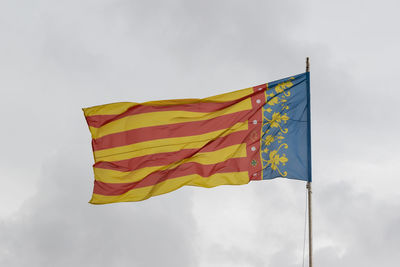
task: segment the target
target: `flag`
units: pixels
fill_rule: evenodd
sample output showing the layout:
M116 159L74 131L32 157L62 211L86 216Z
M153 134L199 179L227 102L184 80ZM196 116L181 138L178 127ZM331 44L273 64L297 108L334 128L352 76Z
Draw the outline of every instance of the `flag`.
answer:
M272 82L228 93L201 99L186 99L155 101L143 103L122 102L84 108L84 114L91 133L94 159L94 189L90 203L97 204L131 201L139 201L175 190L185 185L212 187L223 185L242 185L254 180L265 180L280 177L307 181L311 180L309 74L308 72Z

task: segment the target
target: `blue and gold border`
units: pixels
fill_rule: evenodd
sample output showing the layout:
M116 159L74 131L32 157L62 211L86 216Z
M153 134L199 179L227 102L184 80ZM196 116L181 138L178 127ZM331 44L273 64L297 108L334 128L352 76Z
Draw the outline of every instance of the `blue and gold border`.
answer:
M266 101L262 111L262 122L261 148L260 150L263 170L262 179L270 179L278 177L284 177L294 179L307 180L311 179L310 174L310 161L309 118L309 114L308 73L305 73L269 83L265 92L265 97Z

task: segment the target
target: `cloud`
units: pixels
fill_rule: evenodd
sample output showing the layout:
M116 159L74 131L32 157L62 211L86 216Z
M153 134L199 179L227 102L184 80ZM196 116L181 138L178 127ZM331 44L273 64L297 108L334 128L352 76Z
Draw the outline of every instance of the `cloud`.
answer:
M190 195L182 193L177 197L172 199L167 196L155 198L145 202L112 205L106 206L95 206L87 203L91 185L87 181L89 176L86 162L80 161L79 154L81 150L79 146L75 146L57 152L43 167L43 175L39 182L38 193L26 201L23 207L15 217L3 221L0 225L0 265L5 266L162 266L196 266L195 243L194 229L197 227L192 214L192 201Z
M2 119L0 167L2 171L1 199L5 215L0 224L0 265L9 266L173 266L298 266L302 261L304 214L304 183L282 180L251 184L240 188L224 187L206 190L187 188L138 203L97 206L87 204L92 187L90 139L80 108L103 103L178 98L204 97L265 82L303 71L305 56L311 57L315 219L315 261L317 265L335 266L376 265L395 266L399 261L396 249L399 243L398 188L397 169L398 155L397 92L395 78L398 39L395 34L397 2L386 1L360 6L357 1L345 1L327 5L314 1L303 3L292 1L129 1L125 0L79 1L41 1L4 1L0 3L1 29L5 41L0 43L1 100L0 110Z
M289 267L302 265L303 259L303 247L305 251L305 265L308 266L308 249L307 244L304 248L305 205L305 185L301 182L282 180L254 182L247 186L236 189L219 189L209 201L218 204L214 206L214 210L209 211L212 215L213 220L197 218L199 227L204 228L198 242L202 248L200 258L201 266L282 266ZM398 212L400 205L399 200L391 201L377 197L370 193L361 192L352 184L345 182L329 182L314 188L313 199L313 221L314 261L315 265L348 267L357 265L370 266L376 266L380 264L387 266L396 266L399 260L399 256L397 252L400 241L400 233L397 229L400 221L400 216ZM201 209L210 205L204 203L195 205L195 210ZM223 203L217 202L217 198L224 199ZM200 197L196 195L195 200Z
M400 241L400 233L397 229L400 221L400 214L397 212L400 208L400 203L396 201L391 202L376 198L370 194L357 192L355 188L348 183L342 182L330 184L317 193L315 198L316 242L316 246L320 241L320 245L316 252L315 258L316 264L326 266L353 266L357 265L368 266L395 266L399 262L400 258L397 252Z

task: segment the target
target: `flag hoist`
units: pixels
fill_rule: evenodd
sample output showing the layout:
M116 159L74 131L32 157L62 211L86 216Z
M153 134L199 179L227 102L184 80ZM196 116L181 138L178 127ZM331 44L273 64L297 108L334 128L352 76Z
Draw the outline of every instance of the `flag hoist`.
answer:
M91 132L94 161L94 188L90 203L97 204L144 200L151 197L173 191L185 185L212 187L223 185L241 185L254 181L267 180L279 177L307 181L309 221L309 250L310 266L312 266L311 221L311 153L310 120L310 85L309 62L308 57L306 72L278 80L215 96L199 99L183 99L156 101L142 103L124 102L101 105L82 109Z

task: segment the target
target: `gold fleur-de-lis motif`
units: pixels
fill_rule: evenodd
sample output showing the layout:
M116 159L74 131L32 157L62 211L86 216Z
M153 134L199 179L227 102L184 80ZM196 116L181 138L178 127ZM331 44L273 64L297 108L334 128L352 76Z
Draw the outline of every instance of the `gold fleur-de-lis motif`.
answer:
M286 165L284 164L289 161L287 159L285 154L281 154L283 155L281 156L274 150L275 151L271 151L269 157L271 158L266 162L271 165L271 169L273 170L277 170L282 177L286 176L287 175L287 171L284 171L283 174L279 168L279 164L282 163L282 165Z
M281 128L279 129L283 132L281 133L287 133L288 131L288 129L282 129L281 125L279 124L282 122L286 123L289 118L286 113L282 115L278 112L274 112L271 119L265 118L267 122L269 122L271 128Z
M267 105L265 105L263 112L263 119L269 126L264 133L262 151L263 156L262 159L264 168L269 166L271 170L276 171L283 177L287 176L287 171L281 169L289 160L285 153L280 153L280 149L288 149L288 145L284 140L288 132L288 128L283 128L283 126L290 118L287 113L282 112L290 109L287 103L288 99L291 95L290 89L293 85L292 81L295 77L292 77L287 80L273 87L271 91L265 93L267 101ZM273 149L273 144L279 144L278 149ZM274 128L278 128L280 130L272 134Z
M280 99L278 97L274 97L270 99L267 103L268 105L273 106L277 104L278 104Z
M268 146L275 140L273 136L272 135L268 135L268 137L267 135L264 141L265 145Z
M290 79L289 77L289 80L278 84L278 85L275 86L275 90L277 94L284 92L286 88L287 89L293 86L293 84L291 80L295 79L293 78L295 77L291 77ZM288 93L284 93L286 97L290 96L290 92L286 92Z
M283 147L287 149L289 145L285 144L281 144L277 150L274 150L269 153L269 160L264 160L267 164L266 166L270 165L272 170L277 170L282 177L284 177L288 174L287 173L286 171L282 172L281 171L279 168L279 164L280 166L281 162L284 167L287 161L288 163L288 160L286 156L286 154L282 154L282 156L278 154L278 153L282 146Z

